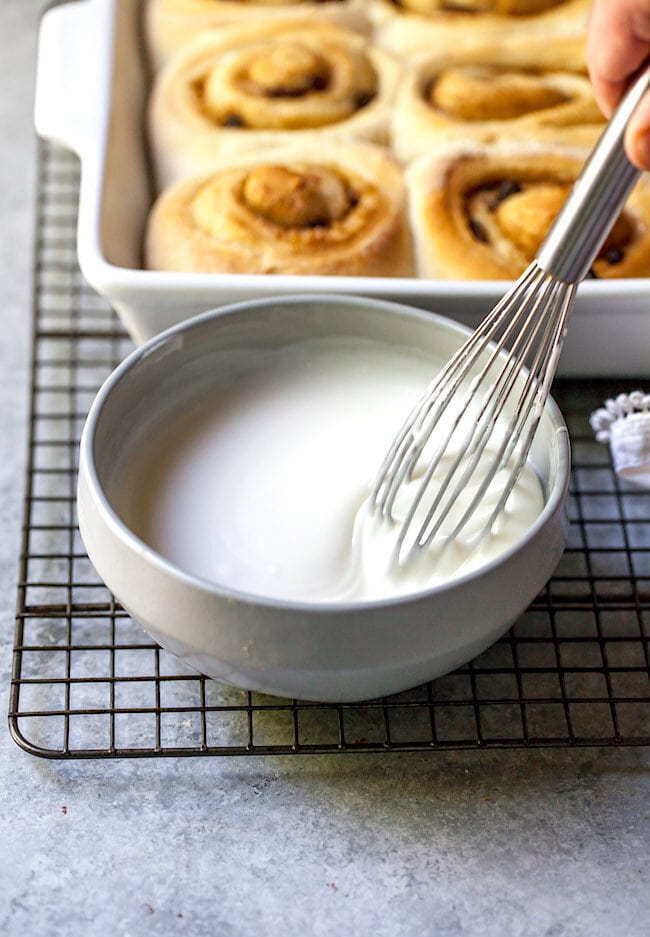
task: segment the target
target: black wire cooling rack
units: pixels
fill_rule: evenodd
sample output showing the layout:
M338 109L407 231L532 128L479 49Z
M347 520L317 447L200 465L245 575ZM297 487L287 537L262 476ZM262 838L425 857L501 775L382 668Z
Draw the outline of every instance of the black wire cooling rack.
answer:
M412 691L362 704L336 705L277 699L224 686L193 672L151 641L116 602L92 568L79 537L75 509L78 440L85 416L98 386L132 347L110 307L86 285L77 266L75 242L79 170L75 156L42 142L39 163L31 409L25 507L9 717L11 731L18 744L33 754L52 758L348 752L482 748L650 744L650 492L628 487L612 471L607 447L594 443L587 415L616 389L602 382L560 381L553 390L570 427L574 462L570 500L571 526L569 545L552 580L504 638L464 668Z

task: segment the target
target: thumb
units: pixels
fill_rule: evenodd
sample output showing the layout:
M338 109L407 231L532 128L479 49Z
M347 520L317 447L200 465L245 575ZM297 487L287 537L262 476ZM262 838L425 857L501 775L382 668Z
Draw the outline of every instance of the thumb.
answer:
M650 91L645 94L628 123L625 134L625 149L628 157L634 165L643 170L650 170Z

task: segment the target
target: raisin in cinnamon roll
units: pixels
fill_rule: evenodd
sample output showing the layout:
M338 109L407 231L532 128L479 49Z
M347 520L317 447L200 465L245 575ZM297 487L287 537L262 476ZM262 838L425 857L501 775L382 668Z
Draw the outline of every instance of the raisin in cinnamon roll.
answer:
M369 35L370 29L366 0L148 0L145 15L145 24L148 49L153 66L158 68L183 45L204 30L235 23L260 21L260 17L267 19L294 15L309 19L313 22L331 22Z
M533 259L589 153L586 148L551 148L512 141L507 143L452 145L414 160L406 174L419 276L443 279L516 279ZM647 177L641 177L593 265L593 275L603 278L650 276L650 185Z
M494 45L489 43L464 53L451 52L421 56L405 73L398 88L392 128L392 148L401 161L409 161L444 139L492 141L505 137L566 144L593 145L604 127L604 120L595 101L590 82L584 69L583 42L571 40L557 40L546 52L528 43L517 50L495 52Z
M361 143L322 142L229 160L209 175L181 181L161 194L150 213L145 248L146 265L151 269L196 272L287 274L327 274L361 276L409 276L413 274L410 235L408 228L405 192L401 170L382 147Z
M377 43L397 52L410 54L414 51L453 48L457 49L470 47L489 38L494 40L500 48L507 48L509 44L535 37L544 41L553 41L562 36L585 36L591 0L371 0L370 10L375 24L375 34Z
M162 187L182 177L209 171L217 159L227 155L317 137L335 136L383 143L387 140L399 67L390 54L374 48L367 39L332 25L313 26L301 20L279 20L269 23L230 27L204 34L184 48L158 75L149 104L149 134L157 180Z

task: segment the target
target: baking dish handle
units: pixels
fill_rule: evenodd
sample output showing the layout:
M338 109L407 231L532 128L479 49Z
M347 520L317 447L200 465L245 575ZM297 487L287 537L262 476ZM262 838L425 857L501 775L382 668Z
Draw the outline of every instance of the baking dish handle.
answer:
M71 149L81 156L91 144L104 136L106 128L102 126L109 111L108 102L100 99L110 94L112 63L112 35L114 27L114 12L111 0L81 0L56 6L47 10L41 19L38 42L34 119L37 134Z

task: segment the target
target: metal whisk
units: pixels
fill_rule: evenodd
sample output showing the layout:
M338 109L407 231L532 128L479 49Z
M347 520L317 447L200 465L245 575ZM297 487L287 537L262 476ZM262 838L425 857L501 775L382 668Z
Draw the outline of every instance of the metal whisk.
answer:
M398 561L430 545L437 535L445 544L455 539L472 519L472 536L480 537L491 529L504 508L526 462L558 363L569 311L578 285L584 279L640 174L626 157L622 146L625 129L642 96L650 87L649 67L634 82L607 125L531 265L430 384L394 440L380 468L370 498L370 511L392 520L396 502L407 483L417 480L416 492L406 508L394 551ZM458 507L461 494L465 505Z

